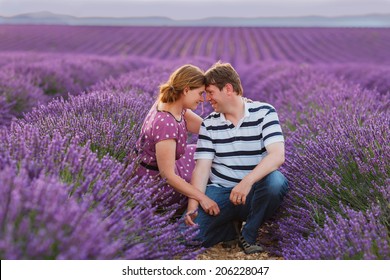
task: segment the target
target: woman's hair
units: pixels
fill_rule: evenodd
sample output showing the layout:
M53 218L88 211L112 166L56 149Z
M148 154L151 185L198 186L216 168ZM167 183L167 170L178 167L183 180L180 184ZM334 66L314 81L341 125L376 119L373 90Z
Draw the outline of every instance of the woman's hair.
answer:
M204 72L199 68L191 64L187 64L182 66L173 72L166 83L160 85L160 89L159 100L165 103L171 103L177 101L183 93L185 88L187 87L191 90L205 85L205 79Z
M205 76L205 83L206 87L209 85L215 85L220 91L228 82L232 85L234 90L238 95L243 96L243 90L242 86L241 81L238 74L231 64L227 63L221 63L221 61L216 62L211 68L206 71Z

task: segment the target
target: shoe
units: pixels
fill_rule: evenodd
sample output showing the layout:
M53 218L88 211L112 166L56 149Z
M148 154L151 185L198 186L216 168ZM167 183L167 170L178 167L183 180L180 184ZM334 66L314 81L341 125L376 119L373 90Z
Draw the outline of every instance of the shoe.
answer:
M249 244L244 238L241 233L240 233L238 241L239 241L239 246L244 250L245 254L251 254L258 253L264 251L264 250L260 245L254 244Z

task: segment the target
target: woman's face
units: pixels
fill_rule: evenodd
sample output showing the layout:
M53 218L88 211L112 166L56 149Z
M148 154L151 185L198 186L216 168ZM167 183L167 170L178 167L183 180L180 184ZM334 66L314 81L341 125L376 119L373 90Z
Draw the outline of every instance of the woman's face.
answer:
M200 102L204 102L204 96L205 86L201 86L201 87L186 91L185 90L184 99L184 106L189 109L194 110L195 110Z

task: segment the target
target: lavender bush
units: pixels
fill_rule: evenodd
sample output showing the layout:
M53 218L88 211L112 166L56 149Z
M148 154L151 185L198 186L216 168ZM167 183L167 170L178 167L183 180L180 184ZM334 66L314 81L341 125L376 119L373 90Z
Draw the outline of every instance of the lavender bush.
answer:
M68 93L77 94L88 89L88 87L106 77L115 77L124 72L135 70L149 63L142 60L134 60L126 58L101 58L93 56L54 56L52 55L41 60L28 63L20 62L9 63L2 67L2 71L12 70L19 75L23 77L28 76L33 85L41 89L45 95L52 96L61 96L66 97Z
M115 57L111 58L110 57L57 55L52 54L47 56L35 54L29 56L28 53L8 53L7 56L0 54L0 96L4 97L9 106L4 106L1 108L10 107L10 116L20 117L25 113L31 111L33 107L37 106L41 104L45 104L55 97L62 97L66 99L69 93L76 95L88 90L94 84L105 78L116 77L125 72L134 71L151 63L146 59L139 59ZM9 117L3 117L2 125L9 125Z
M34 86L29 75L23 76L17 74L14 69L0 69L0 97L2 100L3 105L2 106L3 110L7 109L8 113L4 113L2 120L0 124L8 125L11 117L21 117L23 113L28 111L39 104L47 102L48 98L43 94L42 90Z
M388 199L384 196L387 177L390 171L386 163L390 155L390 151L386 139L389 117L382 112L375 121L370 119L364 122L357 115L347 119L338 120L333 126L318 132L317 136L309 139L306 135L311 132L306 125L300 128L287 141L287 163L284 167L292 186L290 196L287 202L290 207L289 211L293 218L289 219L291 223L295 218L301 221L298 227L303 234L311 231L304 225L312 226L313 221L321 225L326 213L339 208L339 203L350 206L357 210L365 211L370 208L372 203L381 205L385 212L382 221L385 225L389 213L387 209ZM320 125L323 119L319 117L315 122ZM287 232L294 233L291 227Z
M19 125L32 124L38 128L41 135L52 135L57 132L63 136L77 137L81 146L89 140L91 149L101 158L107 154L110 155L118 160L123 161L133 150L139 134L143 119L153 102L152 98L145 94L141 95L131 91L127 93L118 92L114 93L107 91L97 91L77 96L70 96L68 101L61 99L53 101L46 106L39 107L27 114L24 119L19 121Z
M1 141L4 145L0 152L0 170L7 170L8 165L15 169L24 170L27 175L19 175L23 177L27 176L32 180L44 176L58 176L61 183L54 184L53 188L59 184L67 184L66 193L83 207L84 203L88 205L87 209L96 211L100 216L99 224L104 225L102 231L106 232L107 242L112 243L112 247L108 248L107 255L103 255L98 251L88 255L77 252L69 253L66 258L104 258L153 259L194 258L197 248L187 248L184 244L185 236L192 236L194 229L189 230L181 235L179 229L180 221L171 221L175 211L175 205L163 212L157 214L155 203L157 196L163 196L158 192L159 182L133 177L134 165L126 166L107 156L99 160L96 154L91 151L88 143L80 147L77 137L70 139L62 136L58 133L42 136L37 128L30 125L21 126L13 122L9 129L1 131ZM13 238L3 239L4 245L9 247L4 251L12 251L17 245L9 240L19 239L18 232L10 231ZM30 253L22 256L24 258L46 258L46 253L42 253L39 248L33 247ZM57 227L66 226L67 221L59 219ZM7 180L8 172L4 171L1 175ZM90 250L81 246L80 252ZM3 209L2 216L6 215L7 209ZM53 255L52 258L60 258L60 255ZM84 238L96 238L88 235ZM22 257L16 254L15 258ZM71 243L78 240L70 240Z
M120 242L115 241L109 229L108 220L102 218L102 212L97 208L91 209L92 202L89 197L84 197L82 201L78 201L73 197L69 197L69 186L62 183L54 176L46 178L43 174L36 178L31 178L25 169L18 171L12 167L7 167L0 171L1 199L0 218L0 255L1 259L112 259L121 248Z
M390 157L390 151L386 140L390 121L388 113L378 111L369 118L365 116L373 109L368 107L353 108L360 103L358 102L346 106L344 101L343 111L336 107L323 113L317 114L317 118L311 119L310 124L304 124L291 134L286 143L287 150L286 163L283 168L289 179L291 187L290 193L286 200L287 215L279 221L280 231L281 248L284 256L288 258L293 255L293 251L299 250L309 258L315 255L313 251L304 251L302 246L298 248L304 238L310 243L312 232L319 227L323 227L326 219L329 224L331 218L336 219L332 213L342 213L342 205L348 206L356 211L371 211L373 205L381 210L377 217L379 222L387 233L387 238L379 242L390 243L389 208L388 183L388 175L390 171L387 163ZM352 250L364 248L355 242L350 244ZM360 251L361 256L373 256L371 251ZM376 254L376 258L389 258L389 255ZM317 252L316 256L326 258L331 256ZM337 258L343 258L342 254Z
M382 65L370 64L343 64L341 65L336 65L326 66L324 70L329 72L338 77L340 77L344 80L353 84L358 84L362 87L367 89L374 90L384 95L390 93L390 81L388 77L390 76L390 67Z
M7 101L6 97L4 96L0 96L0 126L3 126L9 124L13 116L12 111L12 107L13 103Z
M297 243L293 250L289 250L284 254L286 258L291 259L385 259L389 259L390 253L388 230L378 219L382 214L378 208L374 207L366 212L356 211L345 207L341 205L341 212L334 211L334 218L326 217L323 227L317 225L315 231L307 239L303 238L295 240Z

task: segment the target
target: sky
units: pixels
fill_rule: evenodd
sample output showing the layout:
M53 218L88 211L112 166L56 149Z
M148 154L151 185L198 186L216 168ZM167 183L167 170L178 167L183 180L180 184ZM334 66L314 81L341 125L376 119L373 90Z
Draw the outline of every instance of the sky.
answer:
M133 17L156 16L168 17L174 19L200 19L210 17L267 17L300 16L314 15L325 16L356 15L377 13L382 14L390 14L390 0L230 0L226 1L220 0L141 0L0 0L0 15L5 16L11 16L25 13L47 11L59 14L71 15L81 17Z

